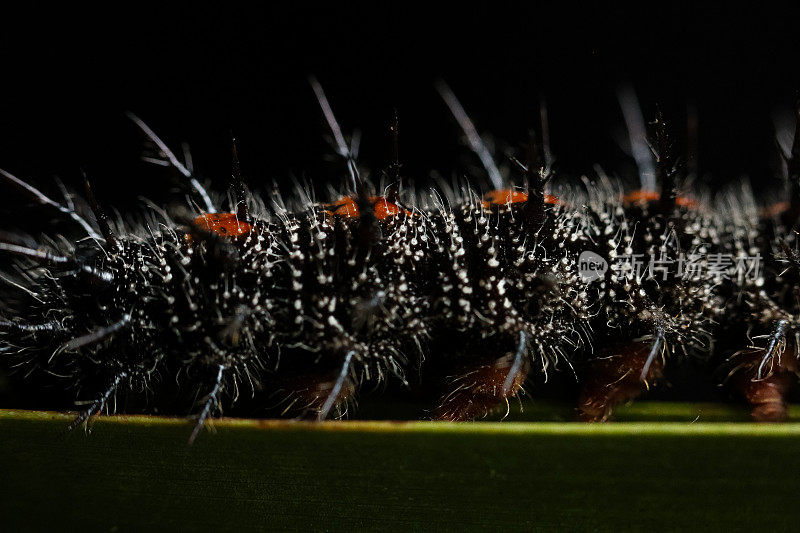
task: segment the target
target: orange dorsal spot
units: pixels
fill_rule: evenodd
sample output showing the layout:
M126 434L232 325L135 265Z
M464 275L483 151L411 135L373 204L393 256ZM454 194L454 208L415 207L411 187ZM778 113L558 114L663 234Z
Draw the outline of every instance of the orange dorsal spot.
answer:
M245 222L238 220L235 213L207 213L199 216L194 219L194 224L200 228L217 234L226 237L237 237L248 233L252 230L252 226Z
M399 214L402 210L399 206L382 198L378 198L374 203L374 210L376 218L380 220Z
M787 211L790 207L790 202L778 202L764 208L761 213L761 216L769 218L778 216L782 214Z
M412 214L410 211L402 209L401 207L382 196L369 197L369 201L373 207L375 217L380 221L403 212L408 215ZM357 199L353 197L345 197L330 204L325 205L325 212L334 215L349 217L357 217L360 215Z
M499 206L524 202L528 200L528 194L523 192L511 189L500 189L491 191L485 194L483 198L483 207L487 209L493 206ZM560 203L557 197L546 194L543 201L547 204L554 205Z
M627 194L623 198L623 203L642 203L660 200L660 193L655 191L637 190ZM693 199L683 196L678 196L676 199L676 205L689 208L697 207L698 203Z

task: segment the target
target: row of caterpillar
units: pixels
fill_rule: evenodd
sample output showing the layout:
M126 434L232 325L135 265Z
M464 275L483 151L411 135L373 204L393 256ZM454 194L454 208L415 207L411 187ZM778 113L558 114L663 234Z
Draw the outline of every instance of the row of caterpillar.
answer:
M658 188L620 195L606 178L555 196L545 193L551 172L540 144L533 142L526 164L518 163L521 187L500 187L482 196L468 188L442 197L437 191L408 200L395 185L384 195L372 194L362 178L318 83L313 85L348 171L352 193L330 203L305 203L298 208L267 207L242 184L235 153L229 212L222 212L194 175L142 121L132 116L169 164L187 179L203 206L200 213L176 219L155 208L147 225L112 223L87 186L86 198L94 217L90 222L72 205L59 203L10 173L0 171L6 181L78 225L88 238L51 240L35 245L6 241L0 248L11 259L2 276L10 289L0 309L0 352L5 366L26 375L45 374L78 390L89 401L72 426L111 406L118 392L155 394L169 379L201 392L193 441L207 418L244 390L252 396L270 398L279 391L285 413L325 418L340 412L360 388L393 380L409 386L412 369L436 396L431 406L434 419L467 420L481 417L519 393L530 374L560 370L575 374L582 388L577 403L582 419L606 420L615 405L633 399L678 356L712 358L751 405L758 420L778 420L786 416L785 396L797 371L799 260L794 229L800 215L800 133L787 157L790 189L788 202L768 211L759 210L748 194L727 194L717 204L676 194L683 172L664 120L656 118L649 141L655 158ZM718 269L717 258L760 258L756 273ZM588 281L580 268L586 257L603 259L607 268ZM664 266L655 277L631 268L620 256ZM444 96L459 121L468 120L451 93ZM400 168L396 158L387 172L398 184ZM672 268L689 256L692 268ZM486 155L477 141L472 148Z

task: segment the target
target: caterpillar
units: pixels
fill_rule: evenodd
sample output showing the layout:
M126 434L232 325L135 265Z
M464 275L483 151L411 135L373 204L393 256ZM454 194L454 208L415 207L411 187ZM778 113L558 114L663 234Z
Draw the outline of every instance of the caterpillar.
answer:
M648 139L655 161L655 183L625 194L606 177L551 191L553 173L543 124L541 136L532 136L525 163L514 159L517 185L504 180L456 97L442 82L438 89L489 174L493 189L483 195L468 185L426 192L402 191L395 119L393 159L386 172L391 185L379 195L364 179L318 81L312 85L346 170L349 193L325 203L300 200L268 205L244 185L234 142L232 178L227 200L213 195L152 130L134 114L129 116L156 148L159 159L182 177L197 201L175 214L153 206L143 220L112 221L86 181L85 207L55 200L11 173L0 170L4 180L84 233L69 239L72 229L34 243L10 235L0 243L0 252L11 259L1 274L6 286L0 316L0 352L4 366L32 380L39 376L75 393L86 403L70 427L75 428L103 409L114 410L116 395L157 397L173 383L198 395L192 443L208 418L248 393L258 405L277 401L279 414L325 419L335 413L342 416L361 388L393 382L424 389L430 398L430 417L452 421L480 418L520 394L528 378L558 371L573 374L580 388L576 406L580 419L607 420L617 404L632 400L682 357L704 360L727 373L726 381L752 405L756 420L779 420L786 415L786 395L797 372L799 263L795 228L800 210L800 131L787 157L790 202L761 212L748 192L725 194L718 203L677 194L686 174L663 117L657 116ZM752 255L763 261L754 272L738 268Z

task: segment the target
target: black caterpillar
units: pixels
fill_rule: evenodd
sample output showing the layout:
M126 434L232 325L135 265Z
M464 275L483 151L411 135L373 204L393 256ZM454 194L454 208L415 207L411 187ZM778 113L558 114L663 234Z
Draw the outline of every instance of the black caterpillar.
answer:
M229 212L221 212L199 181L142 121L132 116L165 161L186 178L202 204L199 214L170 216L155 208L144 223L112 223L86 183L86 199L95 219L91 223L71 204L60 204L6 171L5 180L77 224L88 238L50 239L40 244L1 242L0 251L13 257L2 276L9 286L0 318L0 352L7 367L27 376L45 375L75 388L89 402L72 427L109 406L120 391L154 396L169 381L198 390L202 400L192 440L225 398L235 401L243 389L263 400L279 395L281 413L326 419L333 412L341 413L359 388L393 381L433 391L432 417L451 421L479 418L519 393L528 377L558 370L574 373L580 383L579 412L587 420L605 420L615 405L634 398L674 360L686 357L710 362L753 406L758 420L778 420L786 416L786 395L797 369L800 258L794 229L800 215L800 131L788 156L789 201L767 212L759 210L748 193L723 195L717 203L676 193L686 174L662 117L656 117L650 137L658 187L622 195L606 178L548 195L551 173L546 146L533 138L525 164L517 161L519 188L504 183L457 100L444 84L439 89L490 173L495 190L481 196L469 188L413 198L399 189L400 166L396 156L386 172L391 184L383 196L374 194L363 180L319 84L312 83L339 150L347 165L351 194L335 201L268 208L242 184L235 148ZM755 270L739 268L753 256L760 260Z

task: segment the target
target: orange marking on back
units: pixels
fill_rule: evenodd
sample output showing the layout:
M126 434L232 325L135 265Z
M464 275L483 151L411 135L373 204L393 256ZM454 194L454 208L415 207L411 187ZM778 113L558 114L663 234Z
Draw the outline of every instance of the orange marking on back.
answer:
M789 209L791 203L787 202L778 202L764 208L761 212L761 216L769 218L778 216L782 214Z
M403 212L407 215L412 215L412 212L404 209L382 196L373 196L369 198L369 202L373 205L375 217L380 221ZM325 212L334 215L350 217L360 217L359 209L356 197L344 197L330 204L325 205Z
M655 191L637 190L627 194L623 198L623 203L643 203L660 200L660 193ZM689 208L693 208L698 206L698 203L693 199L683 196L678 196L676 199L676 205Z
M238 220L235 213L206 213L195 218L194 222L198 227L225 237L237 237L250 232L253 228L250 224Z
M499 206L524 202L528 200L528 194L523 192L511 189L492 190L484 195L482 204L485 209L489 209L493 206ZM546 194L544 198L544 203L552 205L560 204L559 198Z

